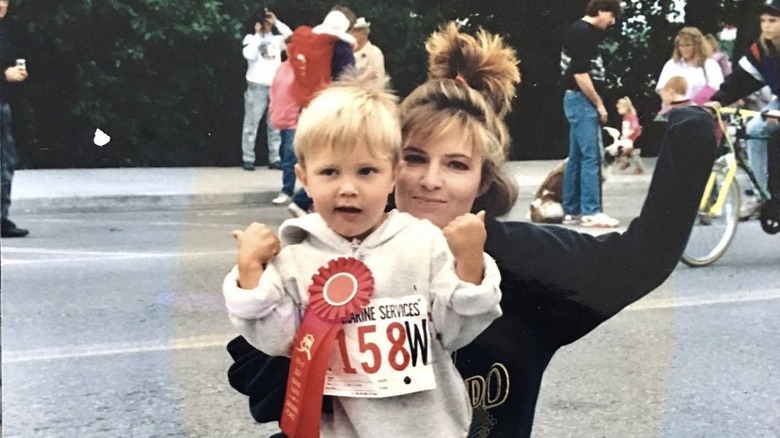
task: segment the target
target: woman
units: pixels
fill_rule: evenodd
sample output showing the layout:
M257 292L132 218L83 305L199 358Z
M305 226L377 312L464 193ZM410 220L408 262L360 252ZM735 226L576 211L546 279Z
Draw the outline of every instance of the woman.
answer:
M652 291L670 275L684 248L702 191L713 162L715 145L712 119L702 108L681 108L670 112L670 126L659 156L655 174L642 213L623 234L613 233L597 237L564 228L495 220L510 210L518 194L512 178L502 170L510 140L503 118L510 109L515 84L519 79L514 50L505 45L500 38L481 31L474 37L459 32L453 23L431 36L426 46L430 56L430 80L413 91L402 103L403 139L402 160L397 177L395 199L398 208L445 228L456 216L485 209L487 238L484 250L496 260L502 275L502 315L471 344L456 352L456 365L464 377L475 408L471 430L473 436L529 436L543 373L557 349L578 339L634 301ZM267 391L258 390L257 372L241 373L241 357L248 356L245 345L233 344L231 353L238 359L231 383L242 392L254 394L253 413L273 403Z
M655 90L659 93L669 79L676 76L683 76L688 83L688 93L686 97L700 104L706 102L718 88L723 81L723 75L720 67L716 61L711 58L712 49L700 31L694 27L684 27L678 33L674 41L674 47L671 58L666 62L662 70Z
M457 351L456 364L467 383L475 410L472 428L476 436L529 436L544 369L559 348L579 339L625 307L658 287L673 270L685 245L702 190L713 161L715 145L711 118L701 108L681 108L670 112L670 126L659 155L657 167L642 213L623 234L613 233L597 237L562 228L495 220L510 210L517 192L501 168L509 142L503 116L508 112L514 91L512 83L517 76L513 50L504 45L499 38L480 32L476 39L458 32L452 24L428 40L431 79L411 93L402 104L404 146L395 197L398 209L443 226L465 211L487 210L485 251L497 261L502 277L502 316L468 346Z

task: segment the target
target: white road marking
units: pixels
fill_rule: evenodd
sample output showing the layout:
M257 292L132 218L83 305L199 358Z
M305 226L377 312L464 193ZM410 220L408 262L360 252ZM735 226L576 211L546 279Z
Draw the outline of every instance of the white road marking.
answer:
M140 354L152 352L179 351L214 348L224 348L228 341L233 338L235 334L213 335L189 337L167 340L136 342L123 342L22 350L18 351L3 351L3 363L21 363L129 354ZM626 308L627 311L638 311L659 309L682 308L725 304L775 300L780 299L780 289L770 289L750 292L717 295L704 298L691 297L687 298L673 298L651 299L640 301Z
M223 347L237 334L224 334L222 335L214 335L179 338L169 341L123 342L34 349L15 351L3 351L3 363L19 363L92 357L168 351L177 351Z
M773 300L780 299L780 289L768 289L766 290L760 290L720 294L702 297L678 297L651 299L642 300L626 307L626 311L637 311L658 309L679 308L713 305L748 302Z
M23 265L47 263L65 263L85 261L107 261L137 259L166 258L181 258L198 257L219 256L231 254L235 254L235 250L215 251L171 252L149 252L101 251L37 248L3 247L2 265ZM6 257L7 254L21 254L67 256L68 257L57 257L33 259L13 258Z

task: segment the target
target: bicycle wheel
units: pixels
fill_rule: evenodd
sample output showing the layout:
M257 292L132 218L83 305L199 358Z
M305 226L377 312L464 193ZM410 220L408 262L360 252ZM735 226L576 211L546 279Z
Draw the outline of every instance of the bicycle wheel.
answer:
M709 265L719 259L725 252L735 235L739 220L740 192L738 184L734 177L728 187L726 198L719 215L714 215L708 212L699 212L696 218L686 247L681 258L682 262L691 267L697 267ZM722 190L726 171L715 172L716 177L711 196L713 204Z

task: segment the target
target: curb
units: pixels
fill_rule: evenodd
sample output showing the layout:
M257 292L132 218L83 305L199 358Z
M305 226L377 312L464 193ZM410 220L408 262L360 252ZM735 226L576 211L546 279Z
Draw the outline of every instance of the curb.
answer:
M251 173L229 168L127 169L76 169L19 171L15 177L12 204L13 211L53 211L89 211L202 208L225 206L271 205L271 200L278 195L279 174L271 171ZM531 162L516 161L507 163L507 171L515 176L521 197L532 198L556 160ZM648 173L640 176L628 175L609 175L603 187L605 194L628 193L642 197L648 188L655 162L651 162L647 169Z
M77 211L126 210L139 210L151 208L162 209L202 208L231 205L253 205L268 204L279 193L275 191L264 192L215 194L179 194L157 195L83 196L48 198L33 198L14 200L12 204L14 210L27 212L46 211L58 212Z

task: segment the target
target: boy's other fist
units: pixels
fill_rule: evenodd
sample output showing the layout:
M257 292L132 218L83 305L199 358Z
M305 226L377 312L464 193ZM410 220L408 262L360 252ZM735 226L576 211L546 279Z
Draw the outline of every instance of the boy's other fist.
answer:
M481 260L483 250L486 239L486 231L484 222L485 212L481 211L476 214L468 213L455 218L446 226L442 230L447 241L448 245L456 260L465 257L477 257Z
M234 230L233 235L238 245L237 264L239 268L246 267L263 266L280 252L280 241L276 234L266 225L261 223L253 222L244 231Z

